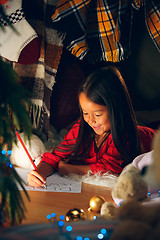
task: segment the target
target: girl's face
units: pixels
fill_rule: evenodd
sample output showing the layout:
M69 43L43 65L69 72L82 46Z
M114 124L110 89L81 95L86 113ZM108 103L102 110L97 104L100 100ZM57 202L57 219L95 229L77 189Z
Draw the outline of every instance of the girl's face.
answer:
M97 135L102 135L110 130L110 127L109 114L106 106L103 106L95 103L88 99L84 93L80 93L79 97L79 101L82 111L84 120L91 126Z

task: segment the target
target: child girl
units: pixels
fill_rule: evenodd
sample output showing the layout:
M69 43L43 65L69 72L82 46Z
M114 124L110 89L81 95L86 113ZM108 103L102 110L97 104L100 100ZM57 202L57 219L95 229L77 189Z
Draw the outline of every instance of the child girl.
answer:
M137 126L135 117L128 91L124 81L118 69L110 66L105 68L99 69L90 75L80 89L78 97L79 97L79 101L81 116L79 120L75 123L60 145L54 149L53 153L44 153L42 160L38 166L38 172L34 170L28 174L28 182L31 186L40 187L46 183L46 177L57 171L63 175L68 175L72 173L81 175L86 174L90 169L93 174L99 172L103 173L110 172L113 174L120 174L125 165L129 163L137 156L142 153L150 151L151 143L155 131L147 127Z

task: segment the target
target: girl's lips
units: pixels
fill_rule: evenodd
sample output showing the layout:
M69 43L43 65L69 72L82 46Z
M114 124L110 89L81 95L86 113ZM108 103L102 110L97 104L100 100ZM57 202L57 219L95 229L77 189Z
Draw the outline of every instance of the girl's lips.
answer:
M93 127L93 129L98 130L101 126L102 125L95 127Z

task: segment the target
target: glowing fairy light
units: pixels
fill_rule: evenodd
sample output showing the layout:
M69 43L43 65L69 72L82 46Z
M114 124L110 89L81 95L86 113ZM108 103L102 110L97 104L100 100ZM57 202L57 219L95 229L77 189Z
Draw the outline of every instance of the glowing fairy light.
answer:
M51 215L49 213L47 216L48 221L49 220L51 219Z
M101 229L101 232L103 235L107 233L107 230L105 229Z
M9 163L11 164L9 164L10 168L13 168L13 164Z
M63 221L59 221L58 224L61 228L64 224L64 222Z
M2 150L1 152L3 156L4 155L6 154L6 150Z
M82 240L84 239L80 236L77 236L76 240Z
M10 161L7 161L7 166L10 166Z
M105 236L101 233L99 234L98 235L98 239L103 239L104 237Z
M72 231L72 226L67 226L66 229L68 232Z
M64 220L65 218L64 214L63 216L62 214L60 217L60 220Z
M8 155L11 155L13 153L11 152L13 151L9 150L7 151Z
M72 234L73 229L71 225L66 226L65 225L64 221L62 220L66 220L65 216L64 215L60 215L59 219L61 220L57 221L55 217L56 217L56 215L53 211L53 213L47 215L47 218L49 221L50 222L56 223L59 230L60 235L66 236L64 237L68 240L73 240L72 236L69 234ZM99 233L94 236L96 237L97 235L97 239L101 240L102 239L109 239L110 233L110 231L104 228L99 229L100 232ZM86 236L86 237L78 235L73 239L78 240L91 240L90 237ZM55 221L51 221L51 218L55 218ZM96 216L92 217L95 219L98 217ZM65 228L63 227L65 226Z
M51 213L51 217L53 218L57 215L54 213L55 212Z
M3 154L2 160L5 160L6 161L6 165L11 168L13 168L13 164L10 162L9 155L11 155L12 151L11 153L11 150L7 150L7 152L4 148L1 152L2 156ZM7 148L6 147L6 149L7 149Z

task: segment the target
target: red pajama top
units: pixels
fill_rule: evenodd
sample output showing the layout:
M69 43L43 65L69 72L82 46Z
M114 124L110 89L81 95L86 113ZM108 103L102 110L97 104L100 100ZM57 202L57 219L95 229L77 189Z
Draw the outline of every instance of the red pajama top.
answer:
M114 173L120 173L122 170L122 165L124 161L121 158L120 154L116 148L113 142L111 133L109 135L104 144L100 150L100 155L99 153L100 158L97 157L95 150L95 142L92 143L91 146L89 153L87 157L81 161L81 164L90 165L91 170L94 174L98 172L104 173L110 171ZM138 131L141 143L143 147L144 152L149 152L151 149L151 143L153 136L154 135L156 131L150 128L142 126L138 126ZM43 161L53 166L53 167L57 172L58 168L58 162L62 159L63 159L68 155L68 151L66 152L62 152L57 148L51 153L44 153L43 156L42 161ZM79 128L80 125L79 120L71 129L68 133L64 138L63 142L63 146L76 143L76 140L78 136ZM61 145L61 149L65 149L62 147Z

